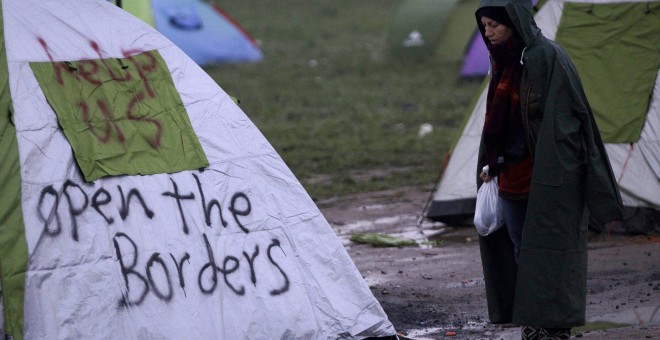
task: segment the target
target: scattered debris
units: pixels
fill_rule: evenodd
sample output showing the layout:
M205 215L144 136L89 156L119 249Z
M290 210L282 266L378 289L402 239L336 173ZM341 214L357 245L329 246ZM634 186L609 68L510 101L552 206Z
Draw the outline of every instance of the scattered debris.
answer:
M433 127L431 124L427 123L424 123L420 125L418 134L419 138L425 137L425 136L429 134L433 131Z
M389 235L385 234L373 233L359 233L351 236L350 240L357 243L370 244L377 247L395 247L416 246L418 245L416 241L411 239L403 238L399 238Z

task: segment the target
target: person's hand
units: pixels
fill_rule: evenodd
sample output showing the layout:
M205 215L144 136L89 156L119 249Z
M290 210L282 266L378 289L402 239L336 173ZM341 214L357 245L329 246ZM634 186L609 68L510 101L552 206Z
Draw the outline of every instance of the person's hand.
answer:
M480 174L480 177L483 182L488 182L493 179L493 178L486 173L487 172L482 171Z

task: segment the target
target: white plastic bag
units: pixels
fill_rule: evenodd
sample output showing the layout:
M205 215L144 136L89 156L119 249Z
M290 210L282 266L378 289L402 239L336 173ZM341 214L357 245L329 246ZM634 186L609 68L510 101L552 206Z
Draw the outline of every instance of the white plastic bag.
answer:
M476 227L479 234L483 236L486 236L492 233L501 227L504 223L503 212L501 204L501 200L498 193L497 176L488 182L484 182L479 189L477 194L474 220L474 224Z

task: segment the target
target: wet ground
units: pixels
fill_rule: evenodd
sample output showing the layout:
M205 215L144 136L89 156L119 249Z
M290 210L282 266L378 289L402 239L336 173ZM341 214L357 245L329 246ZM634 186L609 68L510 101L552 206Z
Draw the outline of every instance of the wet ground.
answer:
M350 196L317 202L319 207L338 235L369 286L399 333L413 339L521 339L518 327L493 325L488 322L483 278L476 231L470 227L453 228L428 221L418 224L419 216L429 195L429 188L408 187L394 190ZM660 339L660 235L643 236L594 234L590 236L587 309L587 327L573 330L575 338L594 339ZM419 245L406 247L376 247L352 242L349 237L356 233L380 233L416 240Z

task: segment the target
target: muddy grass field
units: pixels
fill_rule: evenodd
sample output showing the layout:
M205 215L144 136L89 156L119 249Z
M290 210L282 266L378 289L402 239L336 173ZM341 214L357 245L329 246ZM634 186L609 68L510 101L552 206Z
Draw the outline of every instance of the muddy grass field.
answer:
M318 202L319 207L341 239L351 257L398 332L413 339L520 339L518 327L504 327L488 323L484 284L476 230L467 227L453 228L425 221L419 228L417 221L428 195L428 188L408 187L400 189L355 195ZM590 235L587 310L587 326L572 331L575 338L598 339L660 339L660 235L611 235L594 233ZM349 240L354 233L380 233L416 240L420 246L398 247L375 247L369 244L359 244Z

